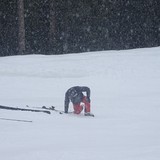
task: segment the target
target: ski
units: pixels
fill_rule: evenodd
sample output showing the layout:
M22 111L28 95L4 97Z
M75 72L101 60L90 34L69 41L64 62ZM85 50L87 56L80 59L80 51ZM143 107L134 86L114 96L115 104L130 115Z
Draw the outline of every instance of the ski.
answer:
M60 114L66 114L66 113L64 111L58 110L55 108L55 106L48 107L44 106L42 106L42 110L43 109L54 111L59 113ZM85 116L88 117L86 116L91 117L95 117L94 114L88 113L89 114L84 114L84 116ZM73 114L75 113L72 112L68 112L67 114Z
M48 107L44 106L42 106L42 110L43 109L54 111L59 113L60 114L64 114L66 112L59 110L55 109L55 106Z
M31 108L34 109L32 108L36 109L40 109L44 111L54 111L60 113L58 114L63 114L64 112L65 111L61 111L56 109L55 108L54 106L48 107L44 106L40 107L32 107L28 105L26 105L27 108Z
M75 115L77 114L75 114L72 112L65 113L64 111L56 109L56 107L54 106L48 107L44 106L40 107L31 107L27 105L25 106L28 108L33 108L40 109L40 108L44 110L45 111L52 111L56 112L60 114L71 114ZM84 114L85 117L95 117L93 114L89 113L88 114ZM78 116L79 115L77 115L77 116Z
M51 112L46 110L30 109L21 108L17 107L13 107L0 105L0 109L12 110L25 111L38 112L44 113L51 114Z

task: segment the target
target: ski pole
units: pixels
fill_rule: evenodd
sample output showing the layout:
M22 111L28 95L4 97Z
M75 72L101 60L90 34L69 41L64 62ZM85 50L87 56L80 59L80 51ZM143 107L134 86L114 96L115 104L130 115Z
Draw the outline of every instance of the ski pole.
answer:
M32 121L26 120L14 119L4 118L0 118L0 120L5 120L12 121L25 122L34 122Z

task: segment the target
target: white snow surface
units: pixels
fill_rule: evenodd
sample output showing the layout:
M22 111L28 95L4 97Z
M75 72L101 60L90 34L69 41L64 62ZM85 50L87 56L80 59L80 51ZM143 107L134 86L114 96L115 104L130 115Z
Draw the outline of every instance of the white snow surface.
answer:
M160 47L152 48L116 51L91 52L78 54L58 55L31 55L3 57L0 58L0 104L8 106L26 108L26 104L32 107L50 106L53 105L60 110L64 110L64 94L69 87L75 86L88 86L91 90L91 112L95 114L95 117L85 117L82 112L80 116L65 114L59 114L55 112L51 114L4 110L0 109L0 118L27 120L33 121L32 123L11 121L0 119L0 159L3 160L160 160ZM70 111L73 111L72 104L70 104Z

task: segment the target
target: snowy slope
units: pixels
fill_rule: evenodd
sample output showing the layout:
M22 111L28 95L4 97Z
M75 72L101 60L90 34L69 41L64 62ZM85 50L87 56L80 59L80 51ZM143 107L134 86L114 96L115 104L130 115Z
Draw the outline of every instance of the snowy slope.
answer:
M92 111L95 115L95 118L81 116L65 115L61 115L54 112L50 115L42 113L23 112L19 111L0 110L0 118L6 118L32 120L32 123L19 122L0 120L0 159L5 160L85 160L160 160L160 97L160 47L154 48L140 49L120 51L109 51L53 56L35 55L4 57L0 57L0 89L1 93L0 100L1 105L25 107L26 105L40 107L44 105L48 106L55 105L58 109L63 110L64 94L69 87L76 85L85 85L91 87L91 99ZM69 109L72 111L72 104Z

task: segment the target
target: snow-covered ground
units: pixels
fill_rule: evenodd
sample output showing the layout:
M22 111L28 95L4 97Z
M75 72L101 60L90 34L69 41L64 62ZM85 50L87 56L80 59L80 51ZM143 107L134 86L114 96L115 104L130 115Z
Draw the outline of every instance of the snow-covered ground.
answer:
M64 96L66 90L74 85L87 86L91 88L91 106L92 112L96 117L86 117L82 115L78 116L61 114L54 112L50 115L43 113L26 112L18 111L0 110L0 118L21 119L34 121L31 123L2 120L0 120L0 159L3 160L160 160L160 47L155 48L139 49L132 50L116 51L92 52L88 53L52 56L36 55L0 57L0 104L14 107L25 107L26 105L40 107L44 105L48 106L55 105L58 109L63 110ZM72 104L69 109L72 111Z

